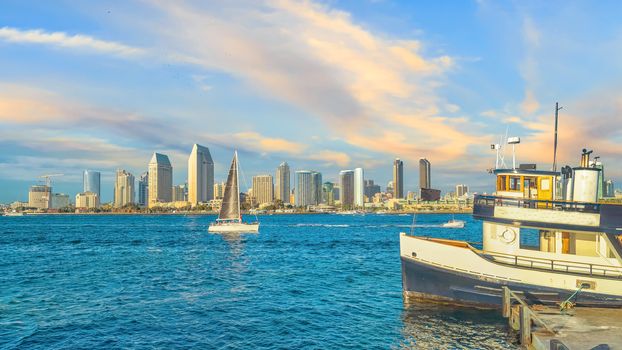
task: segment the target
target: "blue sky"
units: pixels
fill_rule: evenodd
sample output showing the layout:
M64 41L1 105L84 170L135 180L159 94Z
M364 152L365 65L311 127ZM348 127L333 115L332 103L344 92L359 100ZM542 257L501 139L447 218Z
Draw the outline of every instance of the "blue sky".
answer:
M424 156L432 162L432 186L448 191L459 182L469 184L474 191L490 191L492 180L485 170L495 164L489 146L507 132L523 138L518 150L518 161L538 163L541 168L550 168L554 103L561 102L560 163L576 165L582 148L592 148L606 164L606 177L622 182L621 114L622 23L617 18L622 6L617 1L302 1L159 1L57 2L3 1L0 22L0 203L26 199L28 186L37 183L39 174L65 173L54 181L54 191L74 194L81 190L81 173L84 168L102 171L103 201L111 200L114 169L124 168L138 175L145 171L152 152L168 153L174 166L174 183L185 182L187 158L194 142L209 147L216 164L216 179L223 179L234 148L238 150L246 176L272 172L281 161L287 160L293 169L321 170L325 180L336 180L339 170L363 166L368 177L385 186L391 175L392 158L404 159L406 189L415 191L418 181L417 160Z

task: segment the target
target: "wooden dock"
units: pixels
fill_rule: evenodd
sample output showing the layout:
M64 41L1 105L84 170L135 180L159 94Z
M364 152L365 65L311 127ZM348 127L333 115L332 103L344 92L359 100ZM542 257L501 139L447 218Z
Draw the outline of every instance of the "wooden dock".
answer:
M521 344L528 349L543 350L608 350L622 350L622 309L585 308L579 307L563 311L558 307L550 307L538 305L528 305L521 297L504 286L503 309L503 316L508 318L510 327L519 332Z

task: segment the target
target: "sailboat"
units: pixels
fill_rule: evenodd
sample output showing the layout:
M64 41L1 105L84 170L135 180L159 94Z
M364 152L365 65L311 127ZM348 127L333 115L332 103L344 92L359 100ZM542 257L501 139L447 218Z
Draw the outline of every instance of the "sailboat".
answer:
M218 219L208 227L208 232L221 233L258 233L259 222L251 223L243 223L240 208L239 184L238 167L238 160L237 151L235 151L231 166L229 172L219 215Z

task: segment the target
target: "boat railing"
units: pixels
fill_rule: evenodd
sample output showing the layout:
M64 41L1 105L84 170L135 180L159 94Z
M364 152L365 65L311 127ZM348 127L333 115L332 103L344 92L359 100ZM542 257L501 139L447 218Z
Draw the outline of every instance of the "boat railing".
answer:
M485 195L476 195L474 199L474 206L495 207L508 207L525 208L542 209L557 210L575 212L596 213L600 213L601 204L599 203L550 200L544 200L524 198L520 198Z
M622 267L587 263L576 262L557 260L542 258L521 256L494 252L486 251L478 251L480 255L488 259L498 263L520 267L542 270L561 272L582 274L591 276L600 277L615 278L622 279Z

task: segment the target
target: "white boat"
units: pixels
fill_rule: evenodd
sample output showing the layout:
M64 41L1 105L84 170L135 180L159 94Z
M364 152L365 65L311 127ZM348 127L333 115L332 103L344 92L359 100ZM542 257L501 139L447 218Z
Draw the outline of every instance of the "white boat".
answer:
M208 227L208 232L215 233L258 233L259 226L259 222L250 223L246 223L242 221L240 206L239 185L237 150L233 158L226 183L221 207L218 219Z
M465 221L453 219L452 219L447 222L442 224L441 226L445 228L464 228L465 224Z
M22 212L13 211L11 212L6 212L5 211L4 216L24 216L24 213Z

